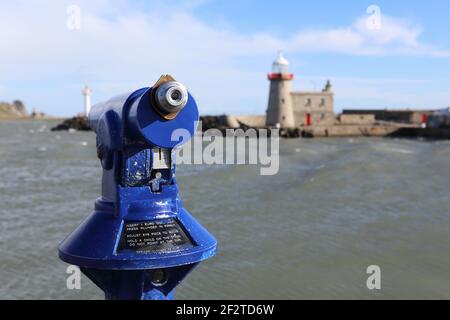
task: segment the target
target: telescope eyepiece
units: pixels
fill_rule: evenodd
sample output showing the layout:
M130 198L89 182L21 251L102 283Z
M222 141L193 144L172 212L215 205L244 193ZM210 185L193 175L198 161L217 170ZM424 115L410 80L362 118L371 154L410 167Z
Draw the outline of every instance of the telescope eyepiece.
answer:
M158 87L155 95L157 104L161 111L167 113L171 113L178 112L186 106L188 99L188 93L186 88L180 83L176 81L171 81L164 83L159 87Z

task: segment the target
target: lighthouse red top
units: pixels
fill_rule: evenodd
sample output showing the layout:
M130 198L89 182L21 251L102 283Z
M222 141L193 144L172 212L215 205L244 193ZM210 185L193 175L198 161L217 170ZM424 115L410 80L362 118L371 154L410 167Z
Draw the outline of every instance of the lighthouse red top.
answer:
M282 52L280 51L279 50L277 58L275 60L272 65L272 72L268 74L268 79L271 80L292 80L294 77L294 75L288 71L289 62L284 58Z

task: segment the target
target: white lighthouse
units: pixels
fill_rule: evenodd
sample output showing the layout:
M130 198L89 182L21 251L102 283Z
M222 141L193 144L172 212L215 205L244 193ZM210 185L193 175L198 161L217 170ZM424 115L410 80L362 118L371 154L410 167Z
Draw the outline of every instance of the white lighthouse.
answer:
M272 66L272 72L268 76L270 83L270 87L268 107L266 115L266 126L278 126L282 128L290 128L295 127L294 115L293 111L291 95L291 89L292 87L291 82L295 76L288 71L289 62L283 57L282 52L279 52L277 57Z
M86 85L82 92L84 98L85 116L87 117L89 114L91 107L91 101L92 89L87 86Z

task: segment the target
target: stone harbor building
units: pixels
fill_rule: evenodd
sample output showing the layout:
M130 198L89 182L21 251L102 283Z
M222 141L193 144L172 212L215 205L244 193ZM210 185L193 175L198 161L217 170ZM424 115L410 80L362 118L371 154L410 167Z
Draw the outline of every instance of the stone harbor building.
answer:
M282 128L316 125L331 125L335 123L334 104L334 95L331 82L327 82L324 89L320 92L310 91L292 91L291 86L294 75L288 71L289 63L280 52L273 63L272 72L267 76L270 82L270 86L268 108L266 114L266 126L278 126Z
M303 91L291 92L295 122L296 126L325 125L331 125L335 124L336 118L334 111L334 95L331 83L328 80L323 90L319 92L311 91Z

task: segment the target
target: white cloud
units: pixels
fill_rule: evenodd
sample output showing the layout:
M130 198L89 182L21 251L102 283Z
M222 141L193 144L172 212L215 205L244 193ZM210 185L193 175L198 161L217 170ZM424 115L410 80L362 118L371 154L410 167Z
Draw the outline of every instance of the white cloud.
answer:
M170 73L186 83L197 96L204 112L242 112L244 106L251 112L265 109L267 83L263 76L269 65L255 65L242 68L241 59L252 59L262 56L272 56L280 47L290 53L313 52L326 52L356 55L415 55L435 57L449 57L449 52L421 42L422 29L411 24L383 16L382 29L374 31L366 29L364 18L357 19L351 26L319 31L299 31L291 37L279 37L266 33L244 34L232 28L213 27L196 17L189 10L204 1L200 0L184 1L179 7L170 2L170 7L161 2L152 10L142 11L139 6L134 9L126 1L94 0L77 1L82 11L81 30L71 31L66 28L66 8L72 1L34 1L6 2L0 3L0 41L3 45L0 51L0 82L6 89L14 87L11 83L21 84L54 83L55 90L65 90L68 101L78 101L79 87L88 81L94 88L94 100L107 98L110 94L150 84L162 73ZM48 96L62 93L38 92L30 87L30 99L37 99L40 105L48 103ZM75 102L67 102L68 106L74 106ZM61 113L74 113L72 109Z
M422 28L401 20L386 16L382 16L381 29L369 29L367 26L367 17L362 17L356 20L352 26L320 31L300 31L294 38L290 46L291 51L327 52L342 53L353 55L375 56L408 55L438 57L450 57L450 51L442 50L434 46L422 43L419 38L423 32Z

